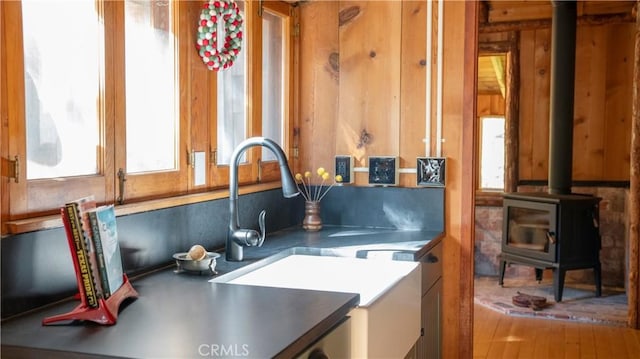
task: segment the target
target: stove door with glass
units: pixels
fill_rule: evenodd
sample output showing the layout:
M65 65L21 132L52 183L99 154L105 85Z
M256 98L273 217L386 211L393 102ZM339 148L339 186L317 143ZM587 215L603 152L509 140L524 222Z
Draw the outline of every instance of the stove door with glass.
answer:
M557 205L553 203L546 203L518 200L505 198L503 207L504 213L504 217L502 247L502 253L510 254L552 262L556 262L556 231Z

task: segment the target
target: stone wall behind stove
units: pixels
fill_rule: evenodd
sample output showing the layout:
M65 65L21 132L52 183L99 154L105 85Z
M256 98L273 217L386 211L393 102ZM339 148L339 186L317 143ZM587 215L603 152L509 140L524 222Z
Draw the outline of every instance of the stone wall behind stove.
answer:
M629 224L629 189L614 187L574 187L572 192L589 194L602 198L600 205L600 230L602 245L600 256L602 268L602 282L604 286L620 288L626 287L627 259ZM497 257L501 252L503 213L502 207L477 206L475 221L475 275L498 276L499 270L499 261ZM568 271L566 277L567 282L593 283L593 271L588 269ZM533 268L525 266L512 264L505 272L505 279L528 276L534 278ZM548 188L541 186L519 186L519 192L545 192ZM545 277L551 277L551 270L544 273Z

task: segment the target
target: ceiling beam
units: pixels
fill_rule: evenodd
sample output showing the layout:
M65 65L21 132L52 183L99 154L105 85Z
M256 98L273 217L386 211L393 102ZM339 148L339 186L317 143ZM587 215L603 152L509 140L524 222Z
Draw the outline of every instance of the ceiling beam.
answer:
M512 31L533 30L537 29L550 28L551 26L551 18L546 19L541 19L517 21L497 22L485 22L479 24L479 33L488 33ZM630 13L618 14L585 15L578 18L577 21L578 26L585 25L599 25L625 23L633 23L635 20L630 11Z

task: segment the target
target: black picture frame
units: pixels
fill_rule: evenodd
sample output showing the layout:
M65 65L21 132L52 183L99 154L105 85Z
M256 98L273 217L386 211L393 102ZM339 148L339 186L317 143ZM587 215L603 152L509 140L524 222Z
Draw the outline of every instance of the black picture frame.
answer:
M398 161L397 157L391 156L372 156L368 158L369 165L368 174L369 180L369 185L380 186L396 186L398 183Z
M442 157L419 157L417 160L417 166L416 170L417 176L417 186L445 187L446 173L446 158Z

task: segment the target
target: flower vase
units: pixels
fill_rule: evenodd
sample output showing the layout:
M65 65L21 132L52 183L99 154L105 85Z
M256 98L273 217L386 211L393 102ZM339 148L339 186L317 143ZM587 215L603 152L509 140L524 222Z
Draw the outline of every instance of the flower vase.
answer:
M320 214L320 201L305 201L305 215L302 224L303 228L307 231L319 231L322 227L322 220Z

